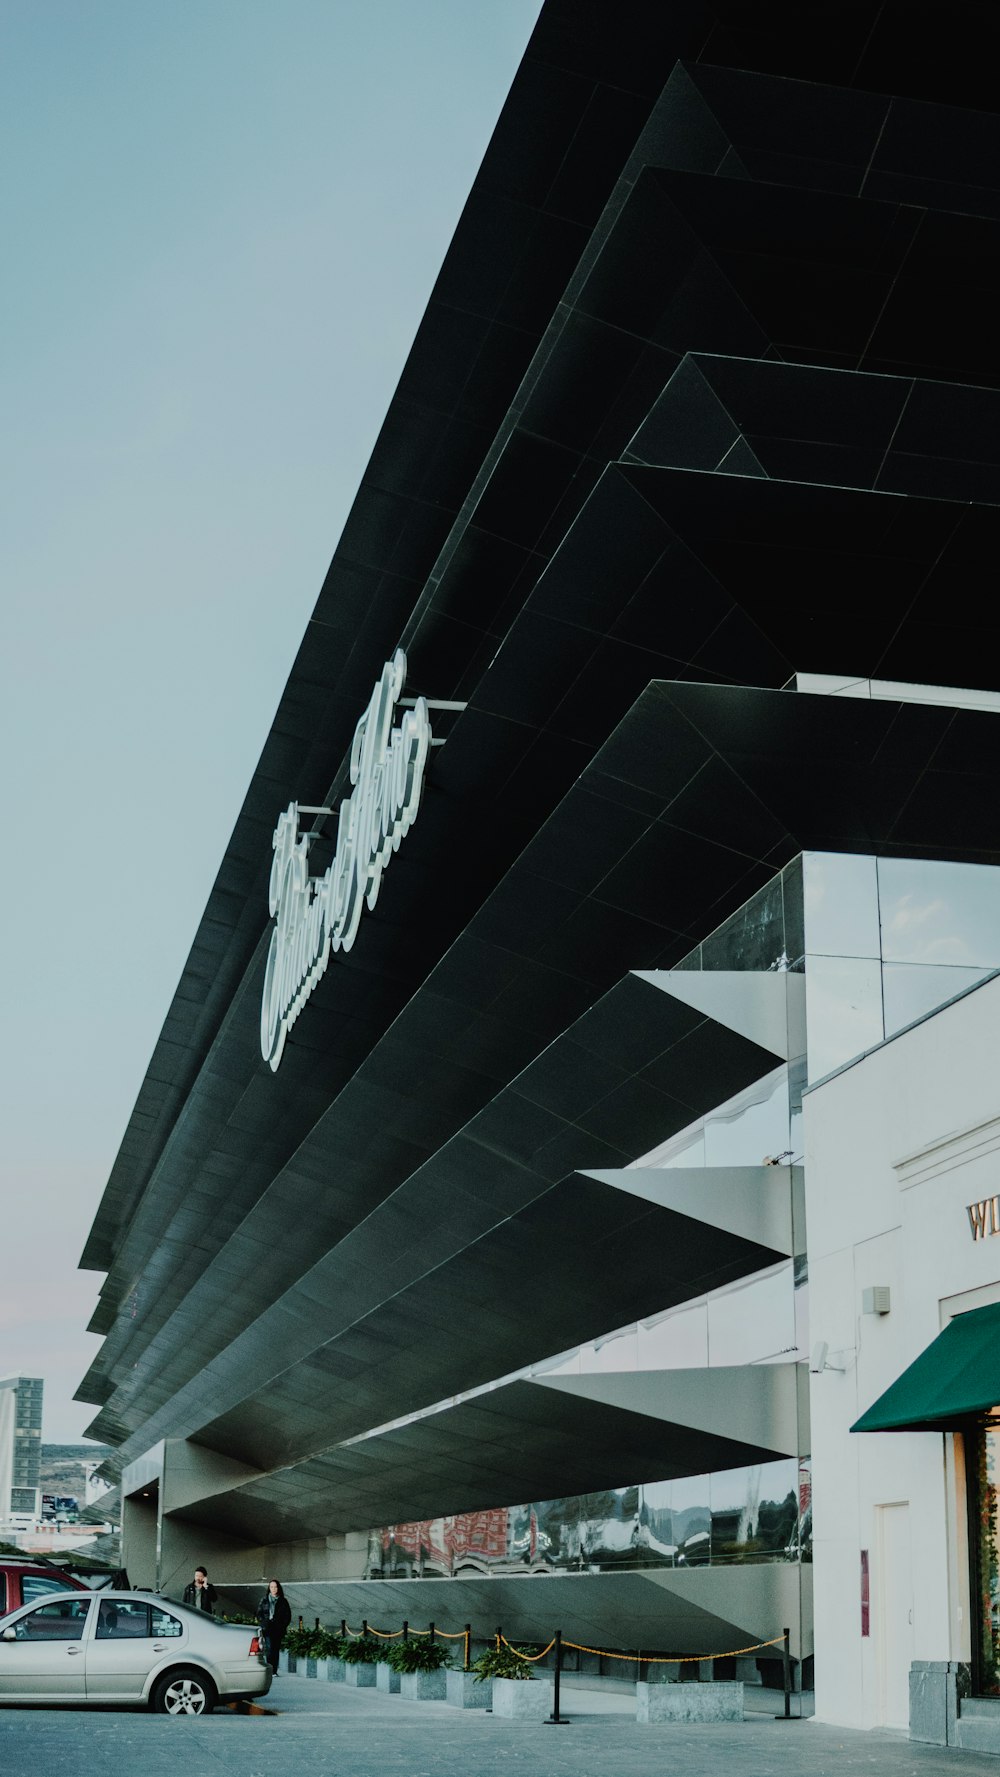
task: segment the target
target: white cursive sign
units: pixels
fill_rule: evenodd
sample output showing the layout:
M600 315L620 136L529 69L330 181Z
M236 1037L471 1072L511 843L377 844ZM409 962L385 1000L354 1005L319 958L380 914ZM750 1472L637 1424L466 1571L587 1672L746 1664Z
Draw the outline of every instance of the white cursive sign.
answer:
M299 808L295 802L280 816L272 839L274 853L269 884L269 910L275 919L266 966L261 1013L261 1050L273 1071L278 1069L288 1032L328 966L331 952L352 949L365 900L373 910L378 896L383 870L416 816L431 733L427 702L421 697L406 711L398 728L392 729L393 713L405 683L406 658L398 649L375 685L369 706L356 727L350 758L352 793L340 807L335 857L322 877L308 876L309 834L299 834Z

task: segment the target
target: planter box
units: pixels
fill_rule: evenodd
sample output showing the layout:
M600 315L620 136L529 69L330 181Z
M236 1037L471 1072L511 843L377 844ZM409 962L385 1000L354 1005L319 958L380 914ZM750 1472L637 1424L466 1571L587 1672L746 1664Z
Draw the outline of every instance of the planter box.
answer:
M328 1681L341 1683L345 1682L346 1665L342 1659L331 1658L326 1661L326 1676Z
M638 1723L743 1721L744 1712L744 1686L742 1682L684 1682L680 1683L640 1683L636 1685Z
M490 1709L492 1705L492 1681L488 1679L477 1682L475 1674L461 1670L446 1670L446 1702L450 1705L464 1709Z
M422 1671L400 1675L400 1693L402 1698L408 1700L433 1700L442 1701L446 1699L446 1688L447 1670L442 1668L434 1672Z
M345 1681L347 1685L358 1688L369 1687L374 1688L376 1683L376 1664L370 1663L345 1663Z
M398 1694L400 1690L400 1674L386 1663L379 1661L375 1667L376 1675L376 1688L380 1691L392 1694Z
M293 1674L297 1671L297 1658L284 1651L280 1651L278 1658L278 1673Z
M551 1682L543 1680L527 1681L495 1678L492 1683L492 1707L494 1716L509 1720L542 1721L551 1715L553 1706L553 1687Z

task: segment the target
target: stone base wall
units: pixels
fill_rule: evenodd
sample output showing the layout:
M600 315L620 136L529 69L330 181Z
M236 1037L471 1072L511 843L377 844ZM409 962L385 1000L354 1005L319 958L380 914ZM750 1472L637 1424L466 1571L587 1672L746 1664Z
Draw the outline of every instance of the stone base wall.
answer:
M744 1685L740 1682L637 1683L637 1722L648 1724L672 1721L680 1722L741 1721L744 1715Z

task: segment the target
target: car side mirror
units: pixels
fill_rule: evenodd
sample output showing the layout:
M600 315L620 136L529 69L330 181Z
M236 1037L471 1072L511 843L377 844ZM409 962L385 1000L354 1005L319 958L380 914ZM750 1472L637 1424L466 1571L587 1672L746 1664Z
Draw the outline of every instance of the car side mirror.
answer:
M9 1641L11 1642L16 1640L16 1631L12 1628L8 1628L3 1631L2 1638L5 1641Z

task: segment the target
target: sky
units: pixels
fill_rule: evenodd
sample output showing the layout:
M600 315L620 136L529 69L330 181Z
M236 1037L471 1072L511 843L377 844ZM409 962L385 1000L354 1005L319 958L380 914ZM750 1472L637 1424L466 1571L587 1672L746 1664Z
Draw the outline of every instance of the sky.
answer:
M457 220L540 7L536 0L0 0L0 713L3 781L2 918L7 933L0 1046L0 1371L45 1378L45 1442L77 1441L98 1409L71 1400L100 1343L85 1331L102 1279L76 1267L143 1075L298 645Z

